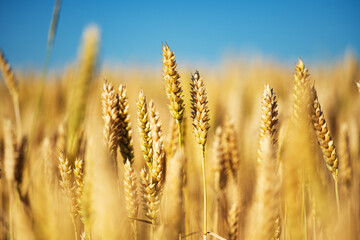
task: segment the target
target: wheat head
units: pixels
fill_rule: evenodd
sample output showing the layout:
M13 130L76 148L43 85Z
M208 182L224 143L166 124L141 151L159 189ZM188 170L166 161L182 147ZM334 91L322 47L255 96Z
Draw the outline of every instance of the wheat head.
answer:
M134 160L134 152L132 134L130 118L129 111L128 100L126 92L126 88L124 85L120 85L119 90L119 106L120 128L119 132L121 137L119 139L119 143L120 151L122 155L124 164L125 164L128 159L132 164Z
M171 114L176 120L180 126L182 119L183 121L184 109L185 109L183 92L180 81L180 77L178 73L176 68L177 66L175 58L174 52L171 51L169 46L166 44L162 46L162 51L163 77L166 83L166 93L168 98L170 102L169 107Z
M193 123L193 128L195 136L197 141L200 145L205 146L207 138L208 131L210 127L209 120L210 122L209 114L208 103L203 79L200 76L199 72L197 70L193 76L192 74L191 91L191 104Z
M150 127L150 123L147 105L146 99L146 95L145 97L142 89L139 94L139 97L137 103L137 110L138 128L141 140L141 149L143 153L144 158L150 169L152 167L153 153L151 128Z
M116 165L116 160L118 144L120 136L119 129L120 125L119 104L119 96L115 92L111 83L106 80L104 82L103 91L101 96L102 102L102 106L104 125L104 135L106 144Z

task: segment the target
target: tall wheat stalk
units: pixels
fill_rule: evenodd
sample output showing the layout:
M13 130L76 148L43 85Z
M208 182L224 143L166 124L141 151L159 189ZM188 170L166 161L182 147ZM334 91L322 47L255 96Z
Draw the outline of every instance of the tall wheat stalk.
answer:
M203 80L200 76L199 72L197 71L192 75L191 90L191 104L193 123L193 128L196 140L200 146L201 152L202 165L203 187L203 197L204 213L203 221L204 219L203 228L203 239L206 240L208 232L207 229L207 203L206 180L205 153L205 146L207 138L208 131L210 127L209 122L209 114L208 103L206 94Z
M178 127L179 135L179 146L181 149L182 140L183 142L182 135L182 123L184 115L185 106L184 101L183 91L181 86L180 77L177 70L177 64L175 58L174 52L171 51L169 46L166 43L162 48L162 52L163 60L162 58L163 70L163 77L165 81L166 85L166 90L167 96L170 102L169 107L172 116L176 121Z

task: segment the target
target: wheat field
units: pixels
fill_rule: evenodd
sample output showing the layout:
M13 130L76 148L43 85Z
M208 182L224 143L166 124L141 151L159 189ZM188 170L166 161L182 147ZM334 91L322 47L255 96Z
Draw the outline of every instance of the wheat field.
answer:
M294 59L292 63L284 64L269 60L230 60L215 68L186 67L186 63L176 62L176 48L165 44L159 47L158 69L131 68L102 66L98 59L100 35L97 28L93 26L85 29L78 59L63 70L46 74L36 71L15 71L10 67L11 59L5 59L6 49L1 50L0 107L1 120L0 135L0 239L9 239L242 239L246 240L269 239L360 239L360 141L360 83L360 67L357 57L349 52L332 64L308 64L300 59Z

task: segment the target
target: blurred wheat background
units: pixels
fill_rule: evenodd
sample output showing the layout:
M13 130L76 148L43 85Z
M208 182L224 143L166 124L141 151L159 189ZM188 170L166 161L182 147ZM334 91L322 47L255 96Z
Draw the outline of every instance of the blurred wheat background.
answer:
M61 1L57 1L50 26L46 59L42 70L17 70L10 67L11 59L5 57L6 49L1 49L0 116L0 239L232 239L360 239L360 141L360 93L360 66L356 53L349 51L331 63L317 64L295 59L286 64L266 58L226 60L214 67L204 64L200 69L176 60L176 48L164 43L158 45L158 68L102 66L100 56L101 30L95 25L85 27L76 60L61 70L48 72Z

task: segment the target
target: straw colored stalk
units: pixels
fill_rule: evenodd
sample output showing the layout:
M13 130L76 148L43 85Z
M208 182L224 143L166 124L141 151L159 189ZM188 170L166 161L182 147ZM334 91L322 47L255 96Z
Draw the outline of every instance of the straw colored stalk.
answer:
M162 124L159 117L158 113L156 112L155 105L152 99L149 104L149 109L150 125L152 130L153 148L153 159L151 171L151 175L154 180L160 184L156 186L162 188L163 183L165 179L166 167L164 144L164 137L162 131Z
M312 91L313 101L312 116L312 120L313 126L316 132L318 142L322 151L325 162L328 169L332 174L335 181L337 181L338 175L338 158L335 147L334 142L331 137L326 121L319 102L315 88L313 86Z
M128 217L129 217L131 222L133 239L137 240L137 231L136 220L138 213L138 208L137 191L136 178L134 170L131 165L130 161L126 161L126 162L124 166L124 188L126 204L127 209L128 213Z
M1 71L7 87L12 98L14 109L16 123L17 133L17 142L20 142L22 135L21 118L20 114L19 99L19 88L13 71L12 70L10 65L6 59L2 51L0 49L0 69Z
M256 237L253 239L270 239L279 234L275 231L276 229L276 222L279 217L280 209L280 204L279 200L280 192L280 180L277 171L275 158L275 154L270 136L266 135L260 147L261 147L263 154L263 160L259 166L259 176L257 184L256 197L258 214L257 215L258 218L256 230Z
M148 113L146 98L143 93L142 89L139 94L139 97L137 103L137 110L138 128L140 137L141 145L141 149L143 153L144 158L149 168L153 167L152 166L153 154L152 140L152 136L150 126L149 114Z
M95 69L98 51L99 31L97 27L91 26L86 29L83 35L83 40L78 73L74 81L71 85L69 97L67 104L67 109L68 119L67 124L66 155L72 163L74 162L79 153L83 135L86 106L88 101L87 97L89 94L89 87L95 71Z
M161 239L177 239L180 233L183 233L184 219L184 211L183 206L184 202L183 193L183 173L184 169L185 155L183 149L179 149L169 160L167 171L167 182L165 186L165 196L167 196L166 201L164 206L165 208L163 212L164 214L164 224L162 224L159 232L161 232Z
M204 207L204 217L203 236L204 240L208 239L207 238L207 203L206 184L205 161L205 145L209 128L210 128L209 121L210 120L209 115L208 103L206 94L203 80L200 76L199 72L197 70L192 77L191 88L191 104L193 123L193 128L196 140L200 144L202 157L202 165L203 185L203 189L204 197L203 195Z
M113 88L112 84L105 80L104 82L103 91L101 96L102 102L102 106L104 125L104 136L106 144L109 150L115 164L117 164L117 152L118 144L120 136L119 131L120 122L119 109L119 96L115 92Z
M263 157L262 155L261 148L262 142L264 139L265 135L269 135L271 138L272 143L275 149L277 149L276 142L277 144L277 135L278 129L277 131L278 118L277 103L275 94L272 88L267 84L266 86L265 84L265 89L263 95L262 104L261 102L262 111L260 125L259 137L258 142L258 162L262 162Z
M180 81L180 77L178 73L176 68L177 66L174 53L171 51L169 46L166 44L162 46L163 77L165 81L166 85L166 93L168 98L170 102L169 107L172 117L176 120L178 128L179 134L179 147L182 143L182 131L181 126L183 119L185 106L183 92Z
M119 108L120 126L119 134L120 132L119 143L120 151L122 155L124 164L125 164L128 159L132 164L134 160L134 150L133 146L132 133L130 119L129 111L128 100L126 93L126 88L124 85L120 85L119 90Z

